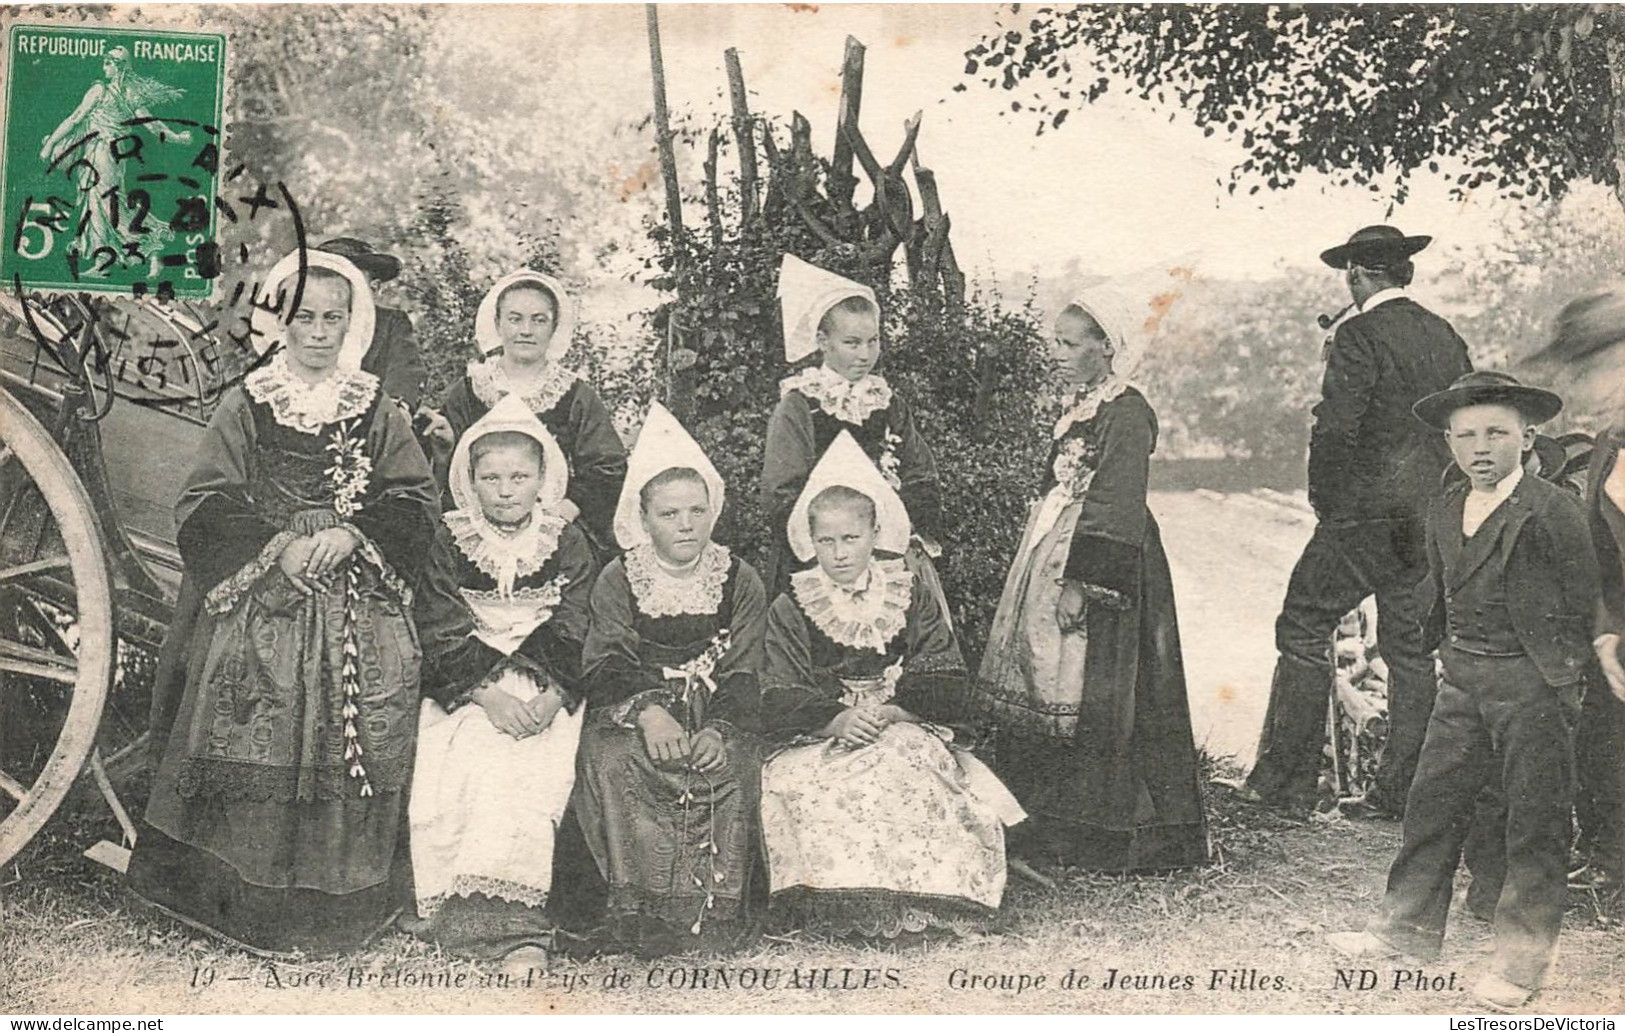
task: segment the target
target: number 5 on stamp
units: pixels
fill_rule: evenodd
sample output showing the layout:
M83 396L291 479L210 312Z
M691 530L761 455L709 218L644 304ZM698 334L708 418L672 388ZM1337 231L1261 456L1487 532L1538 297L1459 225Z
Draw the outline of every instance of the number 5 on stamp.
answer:
M0 177L0 272L6 289L74 290L206 299L220 267L217 228L221 138L226 68L226 40L224 35L139 28L12 24L6 38L5 135Z

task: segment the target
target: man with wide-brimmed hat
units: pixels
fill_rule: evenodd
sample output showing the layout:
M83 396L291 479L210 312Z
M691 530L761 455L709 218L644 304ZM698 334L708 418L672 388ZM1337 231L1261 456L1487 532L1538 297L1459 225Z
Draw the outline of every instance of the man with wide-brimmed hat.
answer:
M1319 522L1292 574L1276 629L1278 660L1256 762L1243 790L1245 796L1291 810L1306 811L1315 804L1334 669L1330 646L1339 620L1369 595L1377 596L1379 646L1388 669L1389 735L1369 809L1394 816L1402 811L1436 689L1433 661L1423 649L1411 594L1427 569L1422 541L1425 504L1450 460L1442 438L1413 415L1411 406L1472 369L1465 344L1449 323L1405 295L1414 272L1411 257L1429 244L1429 236L1409 236L1390 226L1371 226L1321 254L1324 263L1343 272L1357 312L1339 324L1326 349L1322 399L1315 407L1308 466L1308 495Z
M1473 989L1481 1002L1495 1008L1520 1008L1541 987L1549 973L1563 916L1574 785L1572 735L1581 711L1582 679L1592 659L1592 628L1600 593L1597 565L1582 504L1572 493L1524 470L1524 454L1535 444L1535 426L1557 416L1563 401L1550 391L1523 385L1506 372L1471 372L1415 403L1415 415L1442 434L1465 478L1438 492L1426 520L1425 643L1437 643L1443 674L1406 812L1402 846L1390 870L1382 907L1366 932L1333 935L1331 946L1358 959L1438 959L1457 870L1475 801L1485 789L1499 790L1505 803L1496 817L1505 858L1494 906L1495 948L1487 972Z
M373 341L362 361L362 369L379 377L385 394L400 400L409 410L415 411L419 405L427 369L420 355L410 317L403 310L377 305ZM333 237L320 243L317 249L345 257L366 275L375 293L380 285L397 277L402 269L402 262L395 256L376 250L366 241L355 237Z

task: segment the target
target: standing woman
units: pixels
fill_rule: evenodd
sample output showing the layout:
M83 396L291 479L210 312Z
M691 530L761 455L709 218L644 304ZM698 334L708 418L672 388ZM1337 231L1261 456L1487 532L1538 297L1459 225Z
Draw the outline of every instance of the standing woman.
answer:
M1157 418L1142 394L1128 382L1147 343L1150 298L1099 288L1066 307L1057 320L1055 358L1070 400L1056 425L1043 498L1035 504L1001 597L980 673L980 689L997 724L995 767L1033 819L1012 836L1017 854L1105 871L1167 869L1203 864L1209 855L1170 574L1157 525L1146 504L1149 461L1157 435Z
M285 326L256 308L256 341L282 348L223 399L212 419L178 506L178 545L201 610L191 627L184 690L177 705L128 877L132 892L183 922L259 954L331 954L359 948L392 919L405 886L398 852L411 773L418 702L420 653L409 616L410 589L434 532L436 488L405 414L382 395L377 378L358 369L372 336L373 304L364 274L340 256L311 251L302 285L298 252L281 260L266 280L291 309Z
M647 955L734 946L752 930L746 895L756 860L760 765L756 726L766 604L760 579L752 567L709 539L724 500L724 483L707 457L671 414L655 403L633 450L613 526L624 553L604 568L593 589L582 664L589 709L580 749L574 807L587 843L608 886L607 945Z
M600 559L615 552L612 523L627 465L627 453L614 427L610 413L595 389L562 361L572 344L575 321L573 300L557 279L523 268L498 280L486 294L476 313L475 344L483 358L469 365L465 376L452 387L443 402L443 415L450 428L441 427L436 439L446 450L499 400L510 393L519 394L559 444L570 466L567 510L574 510Z
M937 468L930 447L916 427L910 407L874 369L880 357L880 311L872 289L785 254L782 259L778 293L781 304L786 362L795 363L817 354L822 360L780 381L781 398L768 424L761 488L763 510L776 536L769 552L764 581L774 597L790 588L790 574L798 567L786 535L790 514L815 464L842 430L849 432L903 500L919 543L913 549L925 588L942 600L940 584L930 558L940 555L941 504Z

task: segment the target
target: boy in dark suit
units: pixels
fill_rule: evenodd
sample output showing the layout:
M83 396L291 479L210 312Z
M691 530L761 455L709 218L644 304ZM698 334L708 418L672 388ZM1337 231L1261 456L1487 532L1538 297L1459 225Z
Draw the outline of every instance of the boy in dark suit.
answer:
M1522 471L1521 456L1534 442L1535 426L1555 416L1563 404L1556 394L1522 385L1505 373L1475 372L1416 403L1415 415L1443 431L1467 482L1446 489L1429 512L1426 531L1429 572L1422 604L1427 642L1438 642L1444 673L1406 808L1403 843L1390 871L1382 910L1366 932L1334 934L1331 945L1352 957L1437 959L1469 817L1481 788L1499 778L1505 798L1506 877L1495 915L1495 952L1490 968L1473 988L1481 1003L1500 1009L1521 1007L1538 991L1551 965L1564 907L1572 798L1572 729L1579 712L1580 680L1591 655L1591 628L1600 589L1584 510L1568 492Z

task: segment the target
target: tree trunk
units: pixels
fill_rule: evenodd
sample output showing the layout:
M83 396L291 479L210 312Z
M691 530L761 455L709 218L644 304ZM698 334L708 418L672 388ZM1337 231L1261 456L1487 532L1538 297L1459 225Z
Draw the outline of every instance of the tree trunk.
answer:
M724 53L732 111L732 125L739 149L741 169L741 223L750 223L757 211L758 169L752 122L742 70L737 50L729 47Z
M853 149L845 129L849 125L855 128L858 123L861 101L865 46L854 37L847 36L842 71L842 83L828 189L829 198L839 206L850 203L858 181L852 172Z
M1613 143L1613 160L1616 176L1614 187L1616 197L1625 207L1625 16L1615 9L1613 19L1615 31L1611 33L1606 45L1610 85L1610 108Z
M654 119L659 157L664 186L668 219L672 233L672 245L674 253L681 243L682 231L681 197L669 118L659 31L657 4L646 4L646 18L650 52L653 89Z

